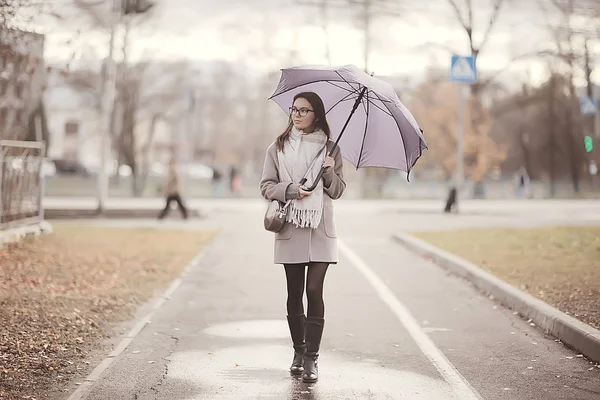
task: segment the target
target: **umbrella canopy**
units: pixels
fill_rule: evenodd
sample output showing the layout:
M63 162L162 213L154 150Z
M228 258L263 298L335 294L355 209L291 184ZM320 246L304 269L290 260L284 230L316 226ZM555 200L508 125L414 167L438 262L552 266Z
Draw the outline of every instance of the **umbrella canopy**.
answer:
M327 119L331 129L332 139L337 141L341 149L342 156L356 167L381 167L401 170L409 173L427 145L421 129L413 116L401 102L392 86L388 83L367 74L355 66L350 65L341 67L323 66L304 66L283 69L280 81L276 90L270 99L276 102L287 113L295 95L302 92L315 92L322 98L327 114Z

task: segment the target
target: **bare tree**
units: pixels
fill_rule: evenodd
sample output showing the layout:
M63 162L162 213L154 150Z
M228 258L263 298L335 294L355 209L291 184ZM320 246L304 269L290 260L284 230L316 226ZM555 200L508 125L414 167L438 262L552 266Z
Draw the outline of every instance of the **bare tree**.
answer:
M302 5L316 7L320 15L321 25L326 36L325 47L326 45L326 56L329 63L331 63L331 55L328 37L329 25L329 13L331 9L350 9L357 11L357 18L360 28L363 33L363 59L365 71L369 71L369 60L371 52L372 43L372 30L375 19L386 16L400 16L403 9L401 6L403 0L296 0L297 4Z
M45 71L43 55L43 39L41 35L18 29L21 21L17 17L22 10L32 9L36 12L40 11L29 1L0 0L0 135L5 138L27 140L43 140L48 137L42 101L42 95L45 77Z
M330 12L331 8L338 8L347 6L346 0L338 0L334 1L330 0L317 0L313 1L301 0L296 0L296 3L303 6L309 6L317 8L319 13L320 19L319 21L325 37L324 46L325 44L325 56L328 64L332 64L330 42L329 38L330 18Z
M595 29L589 29L596 22L594 17L600 8L599 4L584 0L552 0L548 3L539 1L540 8L547 16L547 29L553 40L554 49L548 52L548 55L562 62L568 84L569 101L564 109L559 110L565 113L566 123L564 136L567 140L565 144L567 150L566 155L569 161L569 168L574 191L579 193L581 176L585 154L583 147L583 124L587 123L589 127L593 121L582 117L579 108L578 94L574 81L576 73L581 70L588 81L588 94L591 95L591 80L592 66L589 61L588 42L597 38ZM555 24L551 24L549 16L557 11L561 19ZM578 26L577 21L583 20L584 24ZM578 49L577 42L584 42Z
M142 168L143 174L140 180L140 163L138 159L141 150L143 161L149 158L142 152L151 150L151 143L146 143L140 148L136 139L136 128L139 109L144 100L141 100L143 83L142 78L146 64L131 65L129 58L131 46L130 35L132 30L144 24L152 17L152 13L146 13L150 8L146 2L143 10L134 10L127 7L134 3L122 2L123 12L121 20L123 26L122 33L123 38L121 50L122 57L117 69L116 93L115 104L110 111L111 115L111 147L116 156L117 166L126 165L131 168L132 176L132 193L137 196L143 191L146 180L147 168ZM106 30L110 24L110 10L104 2L91 2L84 0L74 0L75 7L84 13L92 27L97 30ZM102 111L103 84L104 78L101 82L88 83L87 89L93 94L98 112ZM146 136L150 141L154 136L154 130L158 117L151 115L151 132ZM81 82L83 88L87 82ZM103 78L105 72L103 67Z
M38 2L30 0L0 0L0 27L7 28L15 28L15 21L20 12L25 9L30 9L37 6L42 5Z

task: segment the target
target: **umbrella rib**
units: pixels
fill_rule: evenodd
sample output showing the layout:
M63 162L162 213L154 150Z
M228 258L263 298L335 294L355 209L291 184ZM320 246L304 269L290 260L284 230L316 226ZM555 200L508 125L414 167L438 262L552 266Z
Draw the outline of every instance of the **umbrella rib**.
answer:
M347 91L351 94L353 93L357 93L359 89L354 89L351 85L350 87L354 90L351 90L340 85L338 85L330 81L325 81L325 82L343 90Z
M377 96L379 100L385 103L394 103L390 100L385 100L378 97L380 96ZM369 93L370 92L374 94L377 94L374 91L369 89Z
M352 92L348 94L332 106L326 111L326 115L327 114L334 108L339 104L344 101L346 101L354 98L349 97L356 93Z
M353 87L351 83L347 80L336 70L336 74L347 84L351 87ZM361 90L360 84L358 84L359 87L355 90Z
M330 82L330 80L314 80L316 81L312 81L304 83L303 84L292 87L281 92L273 95L269 98L269 100L282 95L286 93L301 87L312 84L322 82ZM344 78L340 76L342 80L348 83Z
M398 128L400 136L402 140L403 148L405 155L405 157L406 167L409 172L412 167L412 165L409 169L408 164L408 158L406 148L406 144L404 139L402 135L402 130L399 124L397 119L393 117L392 119L394 120ZM374 92L375 96L380 100L381 100L377 93ZM391 112L388 107L388 110L391 114ZM387 109L387 105L384 104L386 103L382 103L386 106ZM414 162L413 165L414 167Z
M372 101L370 101L370 105L371 104L380 110L384 113L388 115L393 118L393 116L389 110L390 109L385 108L385 109L381 107Z
M368 96L368 92L367 90L366 96L367 98L366 105L362 104L365 108L366 117L365 128L362 142L358 160L356 167L358 171L359 167L363 152L366 138L366 135L368 131L369 113L369 106L371 103L369 100Z

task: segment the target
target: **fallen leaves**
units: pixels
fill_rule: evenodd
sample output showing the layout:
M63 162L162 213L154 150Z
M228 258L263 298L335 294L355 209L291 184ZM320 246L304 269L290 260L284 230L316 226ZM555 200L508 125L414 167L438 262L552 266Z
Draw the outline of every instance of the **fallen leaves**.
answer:
M70 380L83 377L89 369L90 359L101 343L109 335L111 324L129 318L135 306L166 287L213 236L214 232L92 227L58 226L53 234L32 239L3 248L0 252L0 355L0 398L26 398L47 399L64 397L63 389Z

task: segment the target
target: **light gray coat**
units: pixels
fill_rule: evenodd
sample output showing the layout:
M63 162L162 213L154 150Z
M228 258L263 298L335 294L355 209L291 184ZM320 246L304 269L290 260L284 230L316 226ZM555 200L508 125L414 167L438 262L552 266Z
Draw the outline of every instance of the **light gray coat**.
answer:
M343 178L343 168L342 159L339 147L335 146L331 155L335 161L335 167L323 173L323 212L320 225L316 229L308 228L299 228L290 223L285 223L284 227L275 235L274 260L275 264L305 264L311 262L317 262L338 263L337 233L334 218L333 200L340 198L346 188L346 184ZM276 144L274 142L267 150L260 186L262 196L268 201L277 200L282 202L299 197L298 190L300 185L298 183L280 182L279 175L279 169Z

